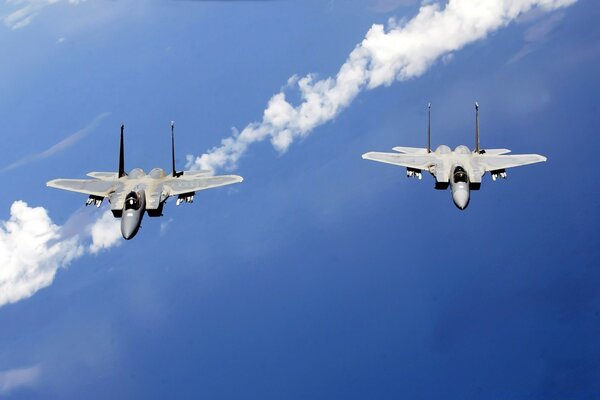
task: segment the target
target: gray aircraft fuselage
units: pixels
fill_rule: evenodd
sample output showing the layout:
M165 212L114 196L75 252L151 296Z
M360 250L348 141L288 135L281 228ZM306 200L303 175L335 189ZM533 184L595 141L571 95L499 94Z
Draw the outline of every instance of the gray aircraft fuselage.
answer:
M142 189L138 189L130 192L126 197L125 203L123 207L121 219L121 232L124 239L128 240L134 237L137 233L140 227L145 212L146 200L145 191Z

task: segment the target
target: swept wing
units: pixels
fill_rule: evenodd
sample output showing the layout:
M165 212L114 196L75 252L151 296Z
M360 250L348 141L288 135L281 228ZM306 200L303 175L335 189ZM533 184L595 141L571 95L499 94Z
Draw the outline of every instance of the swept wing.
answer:
M366 159L410 168L419 169L427 169L437 163L438 159L433 153L427 153L423 154L413 153L403 154L380 152L370 152L362 155L362 159Z
M174 196L198 191L242 182L243 180L242 176L233 175L211 176L197 176L185 174L177 178L165 180L163 184L168 189L168 193L170 196Z
M406 153L400 154L396 153L376 152L370 152L362 155L363 159L371 160L394 165L401 166L417 170L424 170L432 172L435 176L438 182L448 182L450 173L451 165L436 153Z
M486 171L494 171L506 169L546 161L546 157L536 154L510 155L493 155L483 154L473 158L472 162Z
M86 179L56 179L47 182L47 186L68 191L77 192L100 197L107 197L119 187L120 183L115 181L105 181L93 179L94 180Z

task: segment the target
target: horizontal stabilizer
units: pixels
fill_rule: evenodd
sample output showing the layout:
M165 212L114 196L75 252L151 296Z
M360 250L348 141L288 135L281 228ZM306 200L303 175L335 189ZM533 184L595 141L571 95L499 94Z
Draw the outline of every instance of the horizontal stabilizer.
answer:
M507 149L485 149L482 151L485 151L485 154L492 155L500 155L507 154L511 152L511 150Z
M91 172L85 175L87 175L87 176L98 179L103 180L114 180L118 178L118 173L116 172Z
M187 177L193 177L208 176L212 176L214 173L214 171L210 170L201 170L195 171L191 170L193 171L183 171L183 174Z
M427 154L429 151L425 148L405 147L397 146L399 147L394 147L393 150L400 153L409 154Z

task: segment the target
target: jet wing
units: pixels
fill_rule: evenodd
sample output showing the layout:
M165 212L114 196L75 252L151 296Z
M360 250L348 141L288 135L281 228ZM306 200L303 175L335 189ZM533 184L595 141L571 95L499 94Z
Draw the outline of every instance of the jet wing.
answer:
M437 164L438 158L431 153L420 154L416 153L405 154L378 152L370 152L362 155L363 159L371 160L389 164L407 167L407 168L422 169L428 170L430 166Z
M100 197L106 197L118 187L119 183L114 181L107 181L83 179L56 179L48 182L46 186L69 191L77 192Z
M165 181L164 184L168 189L169 196L173 196L227 185L243 182L242 176L233 175L211 176L202 176L200 177L191 175L187 176L185 174L177 178L173 178Z
M396 153L374 152L370 152L362 155L363 159L371 160L394 165L420 170L425 170L431 172L435 177L437 182L448 182L450 174L450 166L445 160L434 153L408 153L402 154Z
M516 167L540 162L544 162L548 159L543 156L536 154L512 155L493 155L483 154L473 158L472 162L487 171L493 171Z
M393 150L400 153L411 154L428 154L428 152L427 148L404 147L403 147L399 146L392 149Z

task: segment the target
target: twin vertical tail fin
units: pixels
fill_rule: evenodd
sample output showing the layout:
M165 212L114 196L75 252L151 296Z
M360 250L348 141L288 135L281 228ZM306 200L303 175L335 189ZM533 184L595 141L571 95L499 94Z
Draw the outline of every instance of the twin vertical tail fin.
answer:
M475 102L476 117L475 138L475 153L482 154L486 152L480 148L479 129L479 103ZM427 141L427 152L431 154L431 103L428 103L428 118Z
M479 106L478 102L475 102L476 116L475 138L475 152L479 154L483 153L485 151L482 151L480 147L479 130L479 117L478 119Z
M124 125L121 125L120 146L119 166L118 173L118 177L120 178L126 176L124 164L124 141L123 137L124 131Z
M428 103L428 121L427 140L427 152L430 153L431 153L431 142L430 138L431 118L431 103Z
M171 138L172 144L172 176L174 177L178 177L184 174L182 173L184 172L177 172L175 166L175 160L174 139L174 130L175 122L171 120Z

